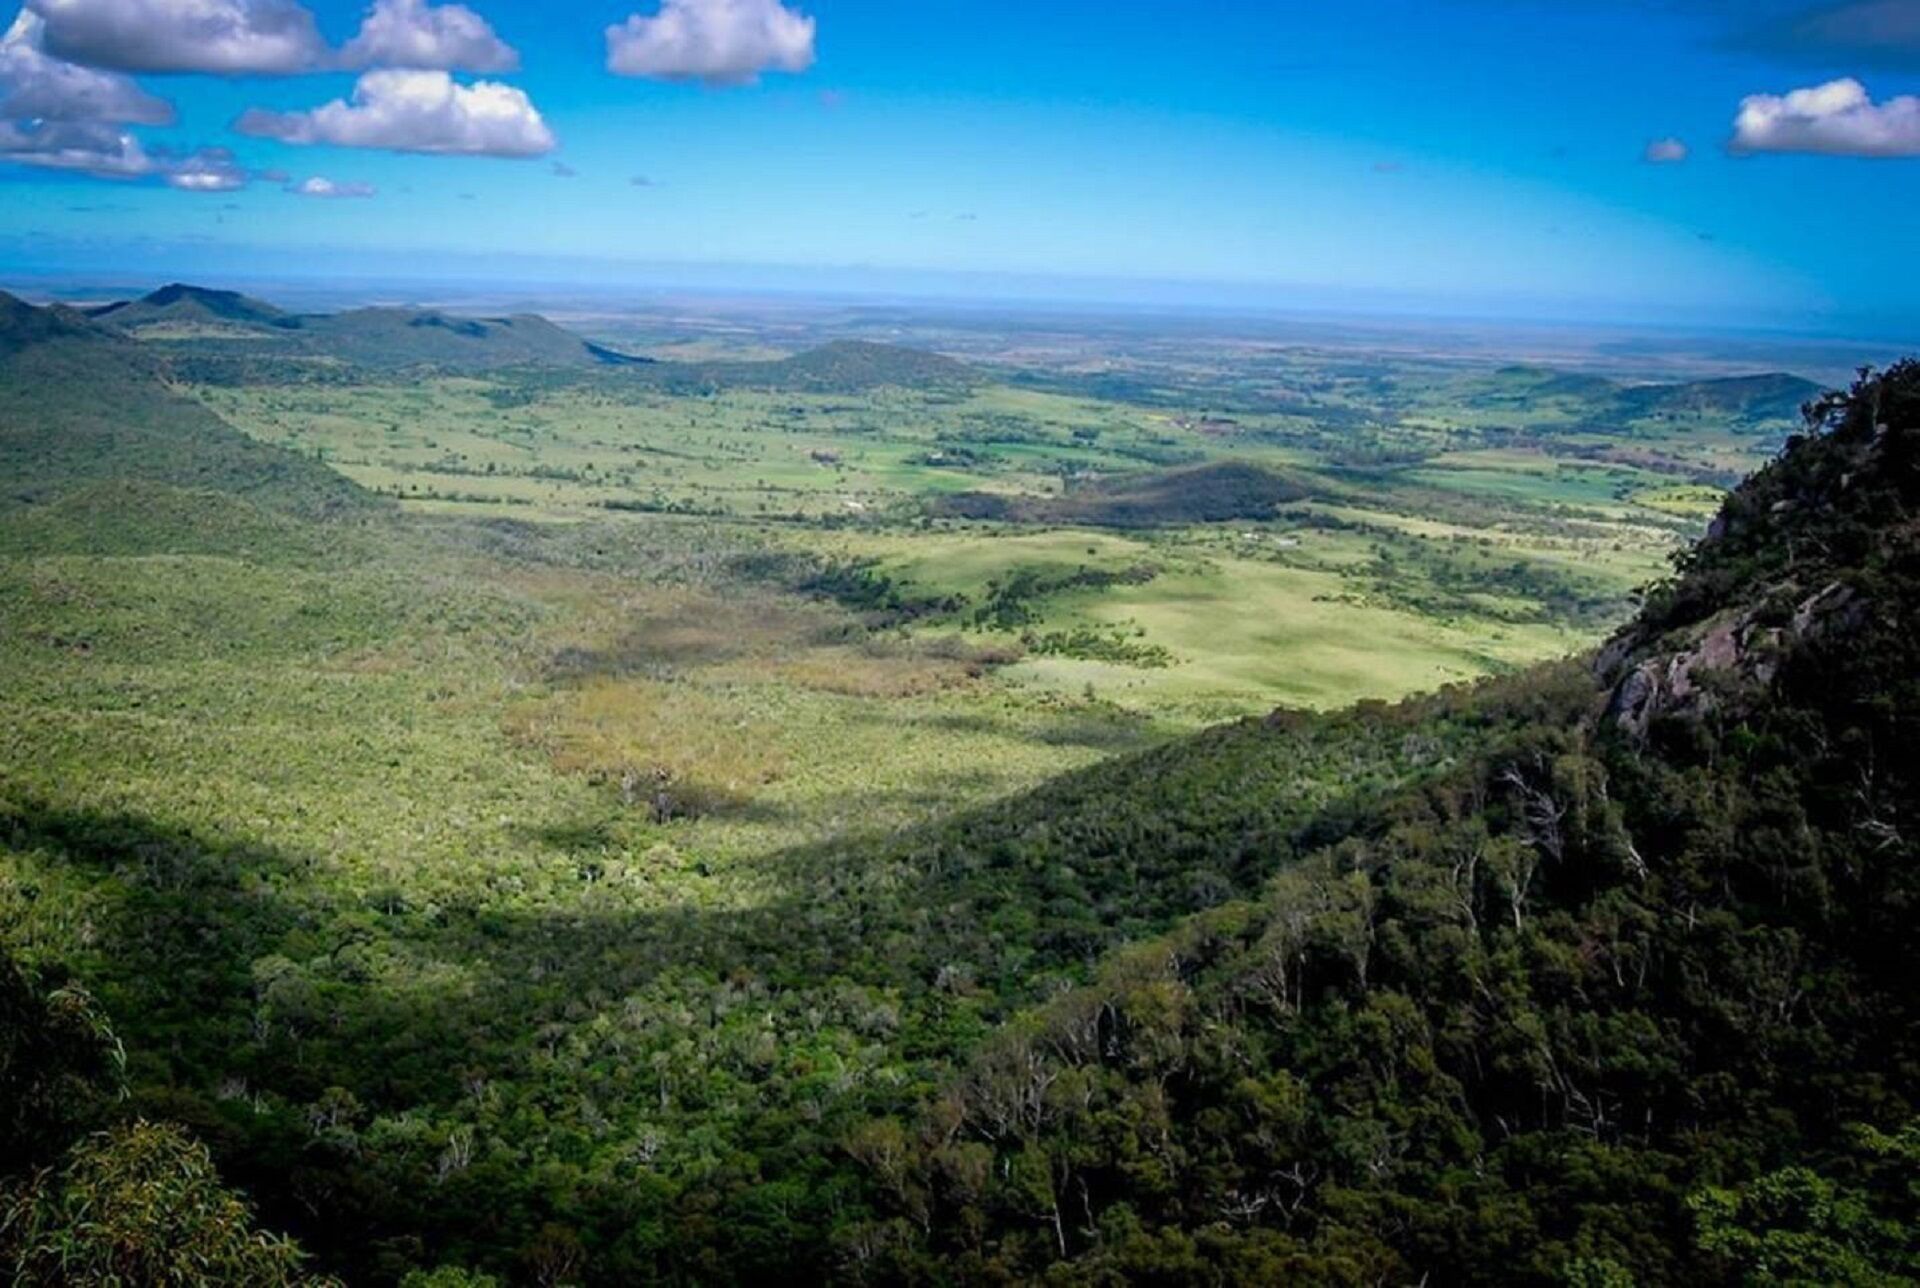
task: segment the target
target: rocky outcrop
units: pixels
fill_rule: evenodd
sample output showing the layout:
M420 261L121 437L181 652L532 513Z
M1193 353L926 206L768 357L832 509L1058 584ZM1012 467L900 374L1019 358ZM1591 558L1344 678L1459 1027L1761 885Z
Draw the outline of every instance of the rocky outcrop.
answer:
M1680 560L1676 577L1650 593L1639 618L1601 649L1594 671L1606 694L1606 721L1640 738L1662 717L1698 715L1727 702L1764 701L1779 681L1819 683L1820 669L1846 664L1853 644L1874 637L1920 571L1920 364L1909 361L1863 381L1850 396L1835 395L1808 406L1808 433L1792 438L1781 457L1729 495L1703 540Z
M1648 648L1630 632L1614 638L1596 657L1595 673L1610 689L1606 720L1637 738L1643 737L1656 718L1704 714L1728 691L1762 692L1773 680L1784 658L1796 649L1831 642L1861 627L1870 609L1865 599L1845 583L1834 581L1798 602L1783 625L1768 625L1762 609L1733 610L1718 615L1665 647Z

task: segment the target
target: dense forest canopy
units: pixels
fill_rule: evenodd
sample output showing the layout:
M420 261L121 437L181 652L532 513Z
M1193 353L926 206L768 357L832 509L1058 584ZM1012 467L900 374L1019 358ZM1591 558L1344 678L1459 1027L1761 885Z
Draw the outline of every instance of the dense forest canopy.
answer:
M1906 364L1810 408L1809 433L1730 499L1713 530L1583 676L1545 671L1473 695L1490 711L1522 694L1541 705L1525 724L1354 821L1341 839L1280 864L1256 897L1224 904L1111 956L1091 980L1002 1027L913 1115L871 1122L853 1145L890 1195L896 1218L871 1230L869 1252L886 1277L931 1275L939 1257L962 1278L1066 1273L1069 1280L1901 1283L1920 1270L1914 993L1916 652L1914 611L1920 583L1920 366Z
M308 890L326 861L275 839L76 807L10 788L0 795L0 842L39 876L0 890L1 1263L23 1282L289 1283L327 1273L355 1282L963 1282L1896 1283L1920 1276L1920 1040L1913 987L1920 696L1920 364L1905 363L1811 406L1806 432L1727 501L1712 531L1598 654L1395 705L1246 721L1090 769L948 822L786 854L793 883L752 910L540 911L478 857L432 886ZM297 569L322 556L287 524L346 524L334 518L262 521L257 540ZM235 492L269 480L325 497L288 459L235 458ZM589 838L562 838L569 881L613 880Z

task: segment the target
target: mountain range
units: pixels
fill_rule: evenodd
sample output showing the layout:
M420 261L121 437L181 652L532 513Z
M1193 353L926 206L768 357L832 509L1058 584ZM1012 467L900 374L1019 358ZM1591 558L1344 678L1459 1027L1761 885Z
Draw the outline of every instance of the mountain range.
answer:
M361 308L333 314L293 314L242 294L175 283L137 299L88 309L88 316L100 324L140 338L178 342L217 341L228 347L239 344L280 355L327 358L371 370L424 366L457 371L516 366L584 367L639 364L646 361L588 342L541 317L529 314L485 318L456 316L434 309L399 307Z

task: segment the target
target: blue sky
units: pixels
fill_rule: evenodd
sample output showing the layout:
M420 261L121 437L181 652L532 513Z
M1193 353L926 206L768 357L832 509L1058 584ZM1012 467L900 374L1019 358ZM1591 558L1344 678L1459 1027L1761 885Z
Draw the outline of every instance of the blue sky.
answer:
M451 83L512 86L536 115L472 146L509 156L393 152L407 139L359 121L337 127L301 115L420 58L408 49L343 56L367 4L309 2L326 54L273 66L177 70L213 45L163 43L187 0L33 0L45 28L37 55L133 83L176 109L173 124L118 123L142 152L96 171L49 167L48 124L23 119L24 152L0 162L0 268L7 272L292 276L333 271L408 277L955 290L1137 294L1235 303L1860 330L1919 333L1920 257L1911 254L1920 196L1920 85L1920 0L1811 5L1793 0L1349 0L1343 4L1030 0L668 0L677 27L660 26L657 0L470 0L461 10L494 43L464 45ZM248 22L286 15L295 0L217 0ZM607 27L638 18L623 74L610 72ZM85 26L99 4L146 23ZM1801 99L1784 96L1853 79L1865 87Z

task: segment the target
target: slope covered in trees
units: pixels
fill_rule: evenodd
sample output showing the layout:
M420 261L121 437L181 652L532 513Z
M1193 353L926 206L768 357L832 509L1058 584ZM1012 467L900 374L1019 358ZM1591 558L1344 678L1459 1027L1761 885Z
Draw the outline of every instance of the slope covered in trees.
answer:
M246 362L279 359L323 360L373 371L423 367L452 371L476 371L519 366L581 368L646 362L589 342L536 314L490 317L458 316L431 308L371 307L330 314L286 312L271 304L238 293L174 283L139 298L96 307L85 314L100 325L153 342L183 357L197 357L216 370L246 370ZM224 361L223 355L240 359L237 367Z
M222 493L270 509L314 516L364 510L376 504L362 490L322 464L288 450L251 439L169 386L163 365L139 345L64 307L37 308L0 292L0 481L0 508L49 500L73 489L110 480L134 480Z
M88 316L111 327L133 331L156 326L200 326L248 331L267 331L284 325L290 316L272 304L231 291L210 289L174 282L137 299L116 302L86 310Z
M1303 472L1283 471L1242 461L1227 460L1193 467L1090 481L1059 496L1035 497L986 492L965 492L937 499L931 506L935 512L955 517L1020 523L1075 524L1100 527L1141 528L1270 518L1278 506L1310 498L1324 498L1337 493L1333 485Z
M1730 500L1713 532L1593 663L1591 678L1547 694L1542 718L1385 804L1339 841L1278 867L1256 897L1224 903L1109 957L1091 980L1006 1024L915 1114L871 1121L852 1140L896 1216L868 1229L862 1247L878 1275L1202 1282L1903 1282L1920 1270L1914 1177L1920 1041L1914 1015L1916 738L1920 736L1920 366L1905 364L1815 408L1810 432Z
M499 795L464 796L468 762L412 762L415 738L441 738L398 677L375 717L341 731L298 725L354 676L406 677L395 621L458 618L508 636L530 610L421 581L377 596L322 568L296 521L254 520L258 613L233 613L218 663L256 644L291 668L314 651L337 661L292 704L261 690L262 717L340 754L337 788L391 805L392 831L359 836L289 792L212 826L0 782L0 845L36 879L0 888L0 931L35 926L32 968L0 967L0 1125L29 1146L4 1164L0 1264L32 1281L81 1265L137 1278L201 1253L258 1282L295 1279L311 1265L374 1284L453 1264L527 1282L1366 1282L1898 1282L1917 1273L1913 1173L1920 1156L1913 960L1920 367L1902 366L1818 407L1808 433L1729 501L1713 533L1598 655L1396 705L1246 721L1058 779L1036 792L899 834L845 835L768 857L751 902L709 905L696 871L664 902L628 899L638 866L682 863L669 844L631 856L534 808L531 768ZM95 649L142 728L171 718L127 639L188 652L211 647L175 621L159 632L129 611ZM439 792L510 829L544 827L538 869L448 839ZM21 603L61 642L78 593L121 602L77 563ZM42 508L35 549L78 550L97 492ZM315 1257L254 1230L207 1162ZM451 635L424 650L449 677L430 702L464 705ZM198 554L219 541L178 514L155 539ZM43 958L67 943L91 996Z

